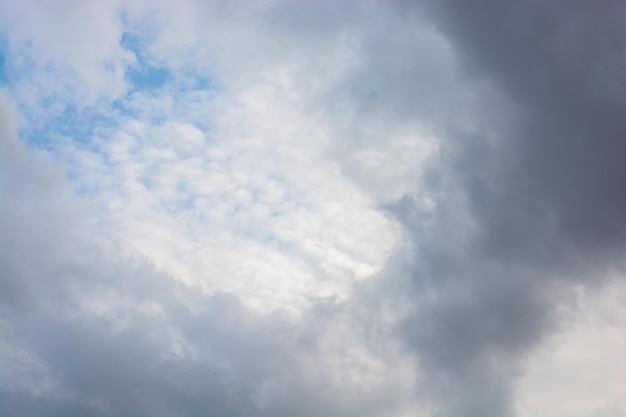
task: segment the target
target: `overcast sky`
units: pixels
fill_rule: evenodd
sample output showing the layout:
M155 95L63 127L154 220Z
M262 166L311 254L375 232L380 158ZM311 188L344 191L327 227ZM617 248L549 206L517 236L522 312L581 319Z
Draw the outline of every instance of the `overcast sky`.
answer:
M626 416L626 82L626 2L619 0L227 1L158 1L0 0L0 412L1 416L97 417L613 417Z

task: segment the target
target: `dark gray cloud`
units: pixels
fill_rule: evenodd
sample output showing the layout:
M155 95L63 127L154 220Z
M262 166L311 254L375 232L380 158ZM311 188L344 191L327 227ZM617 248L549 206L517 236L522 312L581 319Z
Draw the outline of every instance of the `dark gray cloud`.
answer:
M485 247L497 256L499 251L514 247L514 257L535 252L535 256L560 259L566 247L596 256L622 241L624 234L623 215L626 202L621 178L625 169L620 157L624 150L624 87L618 74L625 58L626 32L623 28L626 10L621 2L603 1L593 5L585 2L491 2L486 2L479 7L441 6L442 29L454 39L458 52L475 71L493 80L511 100L518 115L518 122L501 133L502 137L488 148L489 153L477 169L463 169L463 160L474 159L468 152L459 151L456 176L465 179L467 196L474 216L479 219L486 230Z
M465 116L455 108L435 119L443 141L422 179L422 192L399 201L393 208L413 237L415 247L412 273L416 307L399 331L419 357L429 379L424 385L438 401L441 416L502 416L514 413L514 381L523 368L520 359L556 325L553 307L562 303L569 282L597 286L610 270L622 270L626 228L626 166L622 157L626 154L626 98L621 73L626 55L626 5L618 1L584 2L483 1L479 2L431 2L405 6L404 13L427 14L450 44L466 82L477 84L473 104L487 111L473 113L471 125L458 122ZM422 118L423 110L416 106L414 117Z

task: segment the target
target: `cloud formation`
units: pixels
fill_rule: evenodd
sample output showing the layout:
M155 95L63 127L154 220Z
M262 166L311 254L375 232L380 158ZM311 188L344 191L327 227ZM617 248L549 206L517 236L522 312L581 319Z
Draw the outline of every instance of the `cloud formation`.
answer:
M477 105L490 109L491 113L472 118L472 126L449 122L441 152L424 177L421 193L404 198L395 208L413 232L416 248L415 284L422 301L416 315L407 320L405 336L439 380L434 385L446 406L444 415L493 416L510 414L515 403L511 383L520 371L518 360L554 328L554 306L563 304L564 287L573 283L594 287L610 274L623 274L624 229L623 170L622 164L625 103L617 73L624 56L625 34L622 28L626 9L618 2L583 3L487 2L476 4L445 2L427 5L428 11L452 45L474 82L485 82L498 93L495 99L504 106L495 106L488 93L477 100Z
M606 354L594 356L598 369L606 369L625 340L614 329L625 322L617 300L603 306L589 295L609 284L615 298L622 293L625 198L623 165L626 99L621 73L626 57L626 7L620 2L483 1L477 2L264 2L243 5L230 2L128 3L0 3L3 71L0 117L0 301L3 361L0 406L6 415L299 416L387 416L488 417L551 413L558 415L620 412L620 392L564 387L578 402L565 404L557 388L538 393L537 368L550 378L577 366L564 360L563 343L603 348L583 340L611 331ZM576 326L550 351L556 333L582 311L594 324ZM616 388L624 376L604 371ZM540 364L528 358L547 349Z

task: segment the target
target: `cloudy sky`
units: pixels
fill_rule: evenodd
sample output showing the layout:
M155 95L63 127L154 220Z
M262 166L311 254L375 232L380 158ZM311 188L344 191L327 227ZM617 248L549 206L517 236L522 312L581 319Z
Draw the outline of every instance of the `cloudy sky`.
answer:
M626 2L618 0L578 1L505 0L341 1L0 0L0 412L3 416L194 417L626 417L626 81Z

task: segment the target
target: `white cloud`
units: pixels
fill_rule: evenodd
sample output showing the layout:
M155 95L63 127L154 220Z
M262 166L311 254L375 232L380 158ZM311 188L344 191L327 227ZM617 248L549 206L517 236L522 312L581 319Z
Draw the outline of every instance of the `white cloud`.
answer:
M541 415L552 406L554 417L569 416L581 417L593 415L621 416L626 414L626 389L623 382L626 378L626 367L622 362L623 353L626 348L626 340L623 329L626 324L626 289L619 279L600 291L589 292L582 289L571 293L578 298L574 317L567 315L563 328L536 352L532 354L527 372L521 382L518 406L521 415L526 416ZM559 406L553 407L556 402Z
M123 94L126 88L124 73L126 66L135 60L133 54L123 49L119 43L122 35L122 23L120 19L120 5L115 2L109 2L97 5L93 3L75 1L57 2L3 2L1 24L10 39L9 50L13 71L12 75L18 82L11 87L19 91L19 99L33 106L46 102L69 101L79 106L90 105L100 99L112 100Z
M200 410L236 416L252 412L264 415L289 415L306 408L313 413L359 415L368 409L383 413L389 408L410 408L412 375L404 360L393 358L398 346L381 344L368 338L362 327L348 324L356 320L351 309L328 301L304 311L298 321L281 313L263 316L245 308L236 295L221 293L211 295L186 286L156 270L147 258L125 253L117 240L122 235L101 219L92 219L95 208L73 194L58 165L44 155L23 147L15 133L15 114L10 114L3 95L2 172L1 238L3 359L9 361L2 369L3 411L71 415L87 412L113 413L123 411L167 416L174 408L185 415ZM263 262L278 262L271 271L284 266L279 253L231 238L222 242L222 266L232 279L237 264L241 269L256 268L255 274L263 273ZM142 225L180 233L171 238L175 245L187 245L191 250L196 242L179 234L186 228L167 229L167 215L161 222L156 214ZM255 296L271 298L278 295L259 289ZM294 290L288 287L283 295L288 301L294 299ZM133 390L122 387L133 380ZM142 207L142 212L151 215L150 208ZM245 300L245 289L236 288Z

